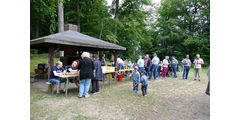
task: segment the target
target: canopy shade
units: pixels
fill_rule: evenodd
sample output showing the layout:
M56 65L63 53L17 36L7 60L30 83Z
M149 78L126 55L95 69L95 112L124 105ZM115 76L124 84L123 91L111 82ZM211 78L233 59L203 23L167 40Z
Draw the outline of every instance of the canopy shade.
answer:
M93 48L109 50L126 50L126 48L118 45L101 40L84 34L80 33L76 31L69 30L67 31L66 31L50 35L34 39L30 41L31 48L45 47L46 45L46 48L48 44L66 45L71 46L76 46L89 48Z

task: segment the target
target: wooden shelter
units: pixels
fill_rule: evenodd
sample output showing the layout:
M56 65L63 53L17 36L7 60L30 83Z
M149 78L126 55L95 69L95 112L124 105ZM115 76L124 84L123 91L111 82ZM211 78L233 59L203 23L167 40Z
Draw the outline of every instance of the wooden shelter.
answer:
M122 50L126 50L126 48L118 45L101 40L84 34L77 32L77 25L68 24L64 26L66 31L46 36L30 40L30 45L31 49L48 49L49 51L49 61L48 59L49 68L52 68L54 63L54 55L57 51L62 50L64 51L64 56L67 56L64 59L67 59L67 57L74 56L78 56L78 53L80 53L83 51L100 51L107 50L112 52L114 56L115 69L116 67L117 69L117 63L116 65L117 59L117 51ZM63 64L65 61L63 60Z

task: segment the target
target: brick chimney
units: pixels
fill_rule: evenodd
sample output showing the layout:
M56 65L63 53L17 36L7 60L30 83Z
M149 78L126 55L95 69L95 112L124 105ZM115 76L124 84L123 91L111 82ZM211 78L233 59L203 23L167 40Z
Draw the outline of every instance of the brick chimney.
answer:
M70 30L74 31L78 31L78 26L73 24L65 24L64 29L64 31Z

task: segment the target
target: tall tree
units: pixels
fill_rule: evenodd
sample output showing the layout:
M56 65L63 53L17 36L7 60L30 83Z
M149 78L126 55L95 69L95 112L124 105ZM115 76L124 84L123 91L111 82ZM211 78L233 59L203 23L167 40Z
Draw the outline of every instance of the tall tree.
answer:
M58 0L58 32L63 32L64 30L64 19L63 6L63 0Z

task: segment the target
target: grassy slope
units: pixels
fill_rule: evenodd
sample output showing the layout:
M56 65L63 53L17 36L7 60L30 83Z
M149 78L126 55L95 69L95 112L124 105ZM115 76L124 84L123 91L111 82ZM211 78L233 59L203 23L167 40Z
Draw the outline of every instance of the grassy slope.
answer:
M46 119L83 119L81 118L90 119L134 119L145 120L146 118L151 119L159 119L163 120L176 119L183 119L187 120L200 119L209 119L210 113L209 109L210 101L210 97L204 94L207 84L206 68L202 73L202 77L201 81L193 81L193 69L191 69L189 76L189 80L181 80L182 73L178 72L178 79L170 78L153 80L149 81L148 92L148 96L143 98L140 94L135 96L131 95L132 89L132 81L116 82L110 86L107 86L103 89L101 89L101 93L93 95L86 99L77 99L78 90L73 90L67 98L63 95L59 98L50 95L31 87L31 119L35 120Z
M48 54L44 53L46 54L31 54L30 57L30 72L31 76L33 74L35 74L35 69L37 69L38 62L39 63L48 63ZM54 62L59 61L59 58L54 58Z

